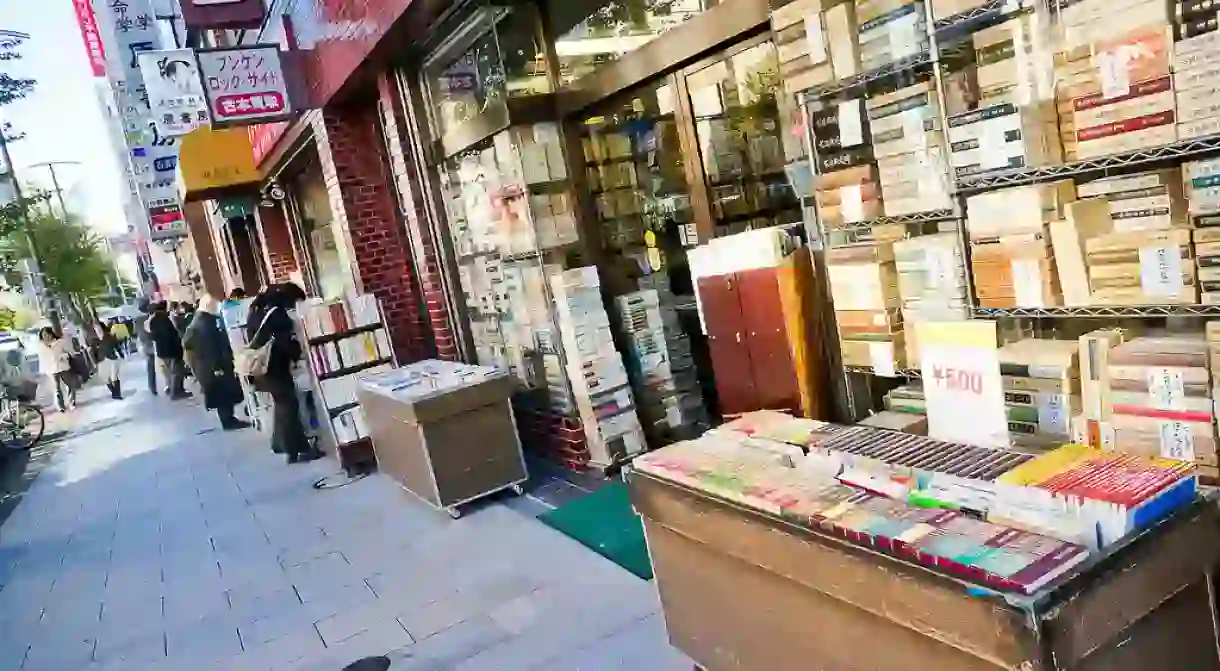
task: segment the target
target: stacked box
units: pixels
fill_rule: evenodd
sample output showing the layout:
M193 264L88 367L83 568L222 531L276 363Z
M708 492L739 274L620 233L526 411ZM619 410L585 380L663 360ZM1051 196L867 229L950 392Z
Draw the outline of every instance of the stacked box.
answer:
M1114 227L1109 204L1104 198L1096 197L1066 203L1064 219L1052 221L1049 227L1057 275L1062 292L1064 305L1076 307L1091 306L1092 300L1088 279L1086 252L1087 241L1091 238L1113 232Z
M603 306L597 269L593 265L550 274L550 282L563 349L567 358L567 374L575 404L585 432L590 452L590 464L604 468L627 460L645 449L645 438L637 416L629 381L622 359L615 348L608 316Z
M866 71L874 70L894 62L928 52L929 44L925 9L922 1L898 0L856 0L856 16L859 28L858 35L859 50L862 69Z
M882 194L877 174L864 100L859 97L828 104L821 110L812 112L813 138L819 158L819 168L815 188L819 216L828 228L875 219L883 214Z
M826 252L827 271L838 324L843 364L849 366L872 367L880 373L906 367L902 323L893 245L887 242L874 242L837 247Z
M835 77L840 80L859 74L862 70L861 55L858 38L858 24L855 5L851 2L843 2L825 10L824 16L826 36L829 42L830 57Z
M1071 418L1080 412L1082 403L1079 388L1079 345L1077 341L1059 340L1025 339L1000 347L999 356L1009 427L1015 444L1033 447L1054 447L1069 441L1071 430Z
M957 235L952 232L916 237L895 243L894 248L899 294L902 301L902 322L913 327L906 329L905 347L908 365L913 368L919 368L918 344L914 324L920 320L938 321L966 319L971 315L967 297L964 259Z
M888 411L909 414L926 415L926 400L922 386L918 381L913 383L900 386L893 389L886 393L883 400L884 408Z
M1110 451L1113 446L1113 430L1110 421L1113 405L1110 395L1109 352L1124 342L1127 336L1123 330L1115 328L1102 328L1079 337L1080 384L1083 407L1081 413L1072 417L1072 442Z
M1200 225L1215 225L1220 218L1205 216L1220 214L1220 159L1213 158L1186 162L1182 164L1182 173L1187 209L1191 217L1201 217L1203 221L1196 221Z
M1090 291L1094 305L1102 306L1167 304L1195 304L1199 301L1195 266L1192 260L1191 231L1187 229L1172 229L1164 231L1138 231L1106 234L1087 240L1086 247Z
M941 21L975 9L986 4L988 0L931 0L932 13L934 21Z
M923 436L927 436L928 428L926 416L902 412L896 412L887 410L872 415L859 422L860 425Z
M1169 336L1135 338L1109 351L1110 400L1112 404L1113 450L1126 453L1189 460L1213 470L1217 465L1214 420L1215 411L1211 393L1209 366L1209 343L1201 333Z
M945 143L934 81L928 80L868 98L867 108L873 153L877 160L878 172L884 203L884 213L890 217L953 207L945 156Z
M1153 22L1154 17L1167 15L1166 3L1153 0L1139 0L1130 17L1116 12L1113 4L1095 0L1084 0L1063 10L1067 50L1056 55L1057 101L1065 156L1070 160L1083 159L1170 144L1177 140L1177 130L1173 78L1171 74L1172 30L1165 21ZM1087 29L1069 22L1069 16L1093 22ZM1070 12L1083 7L1089 10L1078 14ZM1146 22L1131 26L1131 20L1141 20Z
M824 13L845 0L796 0L772 4L771 25L776 44L781 78L787 91L793 93L832 82L855 73L855 69L843 74L836 73L829 46L842 39L854 40L854 32L833 33Z
M627 343L628 366L638 401L638 414L645 426L667 436L678 435L697 436L708 428L709 420L705 409L689 341L682 331L671 300L663 300L658 290L647 289L626 294L615 299L620 324Z
M1183 140L1220 134L1220 62L1215 56L1220 50L1220 33L1216 32L1216 6L1207 0L1176 0L1178 25L1176 33L1178 41L1173 46L1173 64L1177 109L1177 135Z
M1196 229L1191 232L1194 245L1196 276L1200 292L1200 302L1209 305L1220 305L1220 228L1210 227Z
M1075 186L1069 179L1046 184L1025 186L974 195L967 199L967 219L975 290L981 306L997 308L1028 307L1048 307L1061 304L1062 296L1054 263L1054 255L1049 229L1050 223L1063 218L1066 205L1075 199Z
M1118 177L1106 178L1078 184L1077 189L1080 198L1099 197L1107 199L1115 232L1163 230L1190 226L1188 201L1183 187L1182 172L1177 168L1168 168Z

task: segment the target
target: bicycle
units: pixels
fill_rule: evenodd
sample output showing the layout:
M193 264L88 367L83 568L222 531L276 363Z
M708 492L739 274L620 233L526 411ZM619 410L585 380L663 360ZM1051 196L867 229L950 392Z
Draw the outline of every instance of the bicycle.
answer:
M31 396L10 385L6 385L0 399L0 443L7 448L24 451L32 449L43 437L45 430L45 418L41 409L30 401Z

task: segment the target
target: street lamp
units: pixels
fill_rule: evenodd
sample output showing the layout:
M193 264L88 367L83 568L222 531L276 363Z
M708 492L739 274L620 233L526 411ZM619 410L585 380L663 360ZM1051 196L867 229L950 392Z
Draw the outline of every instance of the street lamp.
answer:
M43 167L47 168L50 174L54 191L61 209L62 214L65 220L68 218L68 213L63 195L63 190L60 186L56 170L56 166L65 166L67 165L78 166L82 164L78 161L49 161L39 163L31 164L27 167L34 168L39 168Z

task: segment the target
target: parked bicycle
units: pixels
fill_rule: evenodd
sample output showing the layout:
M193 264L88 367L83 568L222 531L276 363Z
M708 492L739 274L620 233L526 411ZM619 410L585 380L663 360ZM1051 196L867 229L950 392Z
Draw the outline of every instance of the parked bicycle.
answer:
M10 449L21 450L31 450L42 438L45 431L45 418L40 407L33 402L34 394L25 388L5 384L3 393L0 397L0 444Z

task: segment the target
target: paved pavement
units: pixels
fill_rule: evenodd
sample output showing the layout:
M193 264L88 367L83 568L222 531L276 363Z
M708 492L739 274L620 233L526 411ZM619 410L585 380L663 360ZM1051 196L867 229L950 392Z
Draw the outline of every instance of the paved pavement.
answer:
M576 670L688 671L693 665L667 645L655 588L514 508L494 502L453 521L410 498L384 477L373 476L339 489L316 491L309 483L338 469L332 460L288 467L254 432L224 433L198 404L174 403L129 390L130 398L117 402L94 397L69 419L71 431L0 531L0 670L223 669L335 671L365 655L389 654L395 671ZM139 380L137 368L126 366L126 380Z

